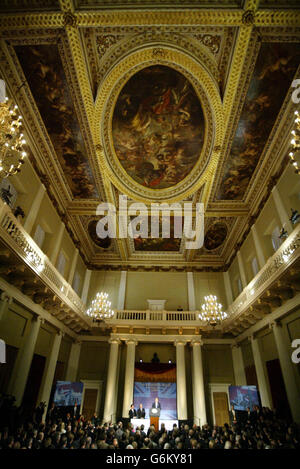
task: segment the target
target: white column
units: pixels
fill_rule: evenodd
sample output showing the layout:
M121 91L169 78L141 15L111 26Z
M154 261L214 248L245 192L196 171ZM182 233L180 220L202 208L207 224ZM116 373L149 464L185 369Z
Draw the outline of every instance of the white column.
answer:
M296 379L294 373L293 364L291 358L291 348L285 339L282 327L279 323L273 323L271 324L273 331L274 337L277 349L284 382L286 390L287 396L291 411L294 422L300 423L300 406L299 402L300 394L297 386Z
M76 382L77 375L81 348L81 342L77 341L76 341L72 343L69 357L68 362L65 380L68 381Z
M185 357L185 346L186 342L179 339L175 341L176 351L176 371L177 393L177 414L179 420L187 420L187 405L186 384L186 380Z
M25 338L25 340L22 346L19 350L17 358L12 374L9 386L9 394L14 395L16 400L15 404L17 407L21 405L30 369L35 348L42 319L39 317L32 319L29 332Z
M252 235L253 239L259 267L262 269L266 262L262 247L260 241L255 224L253 224L251 228Z
M117 309L120 310L124 310L125 302L126 289L127 275L127 271L121 271L120 283L119 285L118 304Z
M78 259L78 256L79 252L77 248L76 247L75 252L72 262L68 278L68 282L71 286L73 281L75 272Z
M110 346L110 352L108 370L107 376L106 391L104 410L103 418L103 422L109 422L113 420L114 416L114 410L116 387L117 370L118 360L118 354L120 341L117 337L109 340Z
M46 191L45 186L41 184L33 201L29 212L25 220L24 225L24 229L30 234L34 224L36 220L37 215L44 197L45 191Z
M251 335L251 343L255 366L258 383L262 406L265 407L272 408L272 402L270 396L270 392L269 383L267 375L266 368L261 355L258 339L256 339Z
M123 410L122 415L124 418L128 418L128 414L130 407L133 402L133 395L134 379L135 357L135 349L138 341L132 340L126 340L127 347L126 362L125 374L124 389Z
M223 276L227 303L228 308L233 302L233 296L230 279L229 272L227 271L228 272L223 272Z
M6 292L2 292L1 296L0 315L0 321L2 320L4 316L8 309L9 305L13 302L13 298L9 296Z
M237 256L239 271L241 280L243 288L244 288L247 286L247 282L246 277L244 266L242 258L240 251L237 252Z
M43 417L43 421L47 413L52 386L58 358L61 342L63 335L61 331L55 334L50 354L47 359L46 365L39 394L37 405L41 402L45 402L46 406L44 412Z
M87 302L88 294L90 283L91 275L92 271L88 269L87 268L85 275L84 281L81 298L84 304L88 303Z
M293 230L293 227L285 208L281 197L279 192L276 186L274 186L274 187L271 192L272 192L274 203L281 223L289 233Z
M203 372L202 351L201 347L203 343L200 338L191 341L192 351L192 369L193 391L194 417L194 424L202 426L207 423L206 411L205 398L205 393Z
M55 240L56 238L56 244L55 242L54 248L52 252L49 257L50 260L55 267L56 263L59 253L61 246L63 236L64 232L65 226L63 222L61 222Z
M237 344L235 344L231 346L232 351L232 355L234 372L235 380L235 385L242 386L247 385L244 363L242 352L242 347Z
M196 311L195 294L194 287L194 283L193 272L187 272L187 279L188 295L188 299L189 311Z

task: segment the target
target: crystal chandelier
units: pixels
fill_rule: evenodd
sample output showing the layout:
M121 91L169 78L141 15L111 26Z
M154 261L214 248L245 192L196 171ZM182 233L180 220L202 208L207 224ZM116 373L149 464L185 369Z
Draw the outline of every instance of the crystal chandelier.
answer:
M91 306L87 309L86 313L89 317L93 319L94 322L99 322L110 318L114 315L114 311L111 308L111 303L108 299L108 293L102 292L98 292L94 300L92 300Z
M289 153L290 161L294 168L296 173L300 175L300 116L298 110L296 110L295 113L296 117L294 121L295 125L292 131L291 130L292 137L290 142L292 147L290 152Z
M3 80L0 80L1 93L0 94L0 177L7 177L15 174L19 172L22 165L27 154L24 150L23 145L27 143L22 133L21 134L22 116L18 114L18 106L13 103L8 97L5 97L5 85Z
M202 310L199 314L199 319L206 322L211 326L215 326L225 319L227 318L227 313L222 311L222 304L217 302L217 296L209 295L204 297L205 302L202 306Z

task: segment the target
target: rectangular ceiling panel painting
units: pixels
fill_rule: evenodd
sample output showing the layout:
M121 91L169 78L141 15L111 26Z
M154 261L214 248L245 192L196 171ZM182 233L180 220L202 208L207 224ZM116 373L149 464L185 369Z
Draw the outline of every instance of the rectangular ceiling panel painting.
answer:
M235 135L227 161L225 165L224 176L220 186L217 199L222 200L242 200L251 178L257 166L259 160L290 86L300 61L300 43L263 43L260 49Z
M15 50L44 123L72 193L75 198L97 198L97 193L92 173L87 156L86 148L78 122L58 48L55 44L49 45L15 46Z

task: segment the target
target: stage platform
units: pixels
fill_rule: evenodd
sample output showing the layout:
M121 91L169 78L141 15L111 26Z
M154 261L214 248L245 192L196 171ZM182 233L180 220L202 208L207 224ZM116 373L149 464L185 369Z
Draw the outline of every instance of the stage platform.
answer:
M144 431L148 431L150 425L150 421L149 417L144 419L131 419L130 421L133 426L134 430L142 425L144 425ZM163 423L168 431L173 429L173 426L175 423L178 427L178 420L166 419L159 419L159 429L161 428L161 424Z

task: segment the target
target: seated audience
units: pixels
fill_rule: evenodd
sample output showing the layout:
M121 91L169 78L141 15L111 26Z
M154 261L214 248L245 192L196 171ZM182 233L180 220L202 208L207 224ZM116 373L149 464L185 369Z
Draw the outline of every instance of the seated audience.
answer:
M122 422L115 424L108 422L101 424L96 415L91 419L69 415L61 416L52 412L48 414L45 423L41 422L38 414L34 411L30 417L26 416L22 409L14 406L13 399L1 396L0 401L0 449L27 449L31 450L44 449L108 449L112 450L133 449L178 450L203 449L300 449L300 437L299 426L285 420L278 418L274 412L267 408L255 409L256 416L251 421L251 418L232 419L232 424L225 423L223 427L206 425L202 426L182 424L180 426L174 425L172 430L167 431L163 424L158 432L154 427L150 427L146 435L144 424L134 430L131 423L123 426Z

